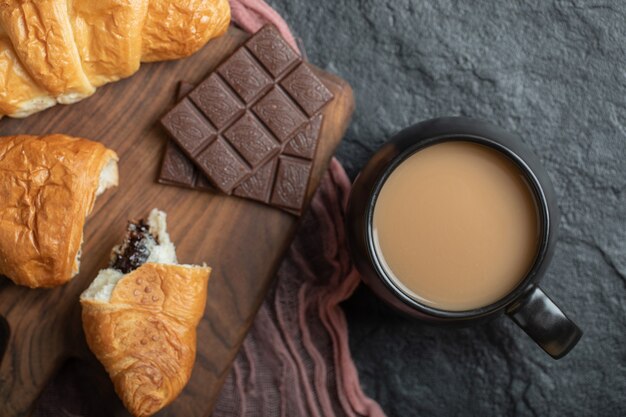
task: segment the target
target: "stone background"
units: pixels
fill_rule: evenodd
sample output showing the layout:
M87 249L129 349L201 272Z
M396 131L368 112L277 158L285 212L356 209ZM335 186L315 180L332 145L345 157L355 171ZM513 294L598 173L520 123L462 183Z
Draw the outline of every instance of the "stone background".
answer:
M270 0L302 39L311 61L348 79L355 90L357 106L353 122L337 155L353 178L368 158L391 134L415 122L438 116L461 115L486 119L517 133L536 152L554 181L562 213L560 236L552 266L544 281L544 287L586 333L578 346L565 358L554 362L509 321L503 318L479 327L458 330L431 328L395 314L362 287L345 305L350 328L351 346L365 391L382 405L388 416L449 415L625 416L626 408L626 0L527 0L523 1L379 0Z

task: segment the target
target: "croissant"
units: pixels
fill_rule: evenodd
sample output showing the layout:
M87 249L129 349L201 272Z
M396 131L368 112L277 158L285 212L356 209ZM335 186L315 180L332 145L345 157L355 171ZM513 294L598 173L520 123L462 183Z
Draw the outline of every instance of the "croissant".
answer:
M92 211L96 197L109 188L118 184L117 154L99 143L58 134L39 137L27 135L0 137L0 275L5 275L17 284L33 287L50 287L65 283L77 273L80 265L80 248L83 238L83 228L86 218Z
M147 222L130 223L126 241L113 250L110 267L101 271L81 297L83 327L89 348L103 365L111 378L117 393L130 413L137 417L150 416L172 402L178 395L189 380L196 355L196 328L203 314L210 268L205 266L178 265L174 247L167 233L165 213L153 209Z
M212 38L223 34L227 29L230 19L230 8L227 0L0 0L0 116L25 117L59 103L70 104L89 96L101 85L127 77L137 71L141 62L177 59L191 55Z

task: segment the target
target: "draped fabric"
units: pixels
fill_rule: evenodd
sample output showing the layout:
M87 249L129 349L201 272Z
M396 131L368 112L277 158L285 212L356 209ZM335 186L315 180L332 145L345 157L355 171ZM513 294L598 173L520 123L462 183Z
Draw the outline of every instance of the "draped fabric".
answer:
M214 412L214 417L243 416L384 416L377 403L365 396L360 387L357 373L349 351L347 322L339 303L349 297L359 283L359 277L349 257L345 243L344 216L350 183L345 172L337 160L333 159L320 187L302 221L297 235L280 269L275 284L268 294L238 355L223 388Z

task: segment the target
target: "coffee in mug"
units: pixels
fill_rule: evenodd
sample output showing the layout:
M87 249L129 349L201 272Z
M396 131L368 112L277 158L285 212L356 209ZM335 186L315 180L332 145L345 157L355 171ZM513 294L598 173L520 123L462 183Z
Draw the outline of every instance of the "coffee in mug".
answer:
M353 260L363 280L376 295L402 313L430 324L475 324L504 315L511 319L552 357L558 359L567 354L581 338L582 332L538 285L547 271L557 240L559 213L556 194L547 173L536 156L526 147L518 136L488 122L462 117L432 119L410 126L396 134L374 153L355 180L347 207L346 234Z
M418 302L441 310L462 311L477 309L495 303L513 291L523 280L534 264L541 236L540 217L534 194L523 173L514 162L496 149L470 141L452 140L426 147L407 157L387 177L375 201L372 221L374 246L381 264L397 286Z

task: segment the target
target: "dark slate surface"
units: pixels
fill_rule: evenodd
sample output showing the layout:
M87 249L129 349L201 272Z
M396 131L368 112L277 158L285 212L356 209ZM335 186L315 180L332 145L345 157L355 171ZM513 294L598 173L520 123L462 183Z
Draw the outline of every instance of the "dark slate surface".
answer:
M302 38L311 61L348 79L355 90L358 108L338 156L353 178L372 152L396 131L415 122L437 116L462 115L487 119L505 128L519 133L544 163L556 186L562 212L561 233L551 269L544 281L544 287L586 331L581 343L569 356L556 362L548 357L505 318L479 327L458 330L431 328L399 316L361 288L345 306L350 328L351 346L365 391L381 403L388 416L439 415L551 415L626 416L626 2L622 0L534 0L522 1L376 0L270 0Z

